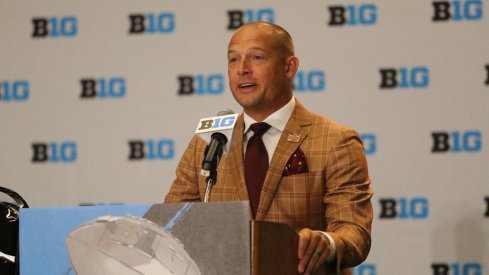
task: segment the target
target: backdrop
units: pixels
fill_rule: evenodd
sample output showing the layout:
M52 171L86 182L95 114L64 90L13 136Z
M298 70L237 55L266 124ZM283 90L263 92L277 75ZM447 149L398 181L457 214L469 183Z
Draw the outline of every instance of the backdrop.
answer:
M4 1L0 5L0 184L15 189L34 207L59 207L83 204L154 203L162 201L174 177L174 170L201 117L213 116L225 108L242 111L229 93L226 55L228 42L234 30L244 23L258 20L273 22L285 27L294 38L301 66L294 82L296 98L311 110L357 130L362 136L373 182L375 214L372 251L366 262L354 272L359 274L489 274L489 158L487 146L489 131L489 26L487 2L480 0L432 1L428 0L270 1L163 1L106 0L102 1Z

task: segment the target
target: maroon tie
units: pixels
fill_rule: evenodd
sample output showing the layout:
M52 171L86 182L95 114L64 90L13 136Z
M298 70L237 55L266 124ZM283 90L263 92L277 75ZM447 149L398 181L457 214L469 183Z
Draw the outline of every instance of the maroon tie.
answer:
M263 122L251 124L250 127L254 134L248 141L246 149L244 168L245 172L245 176L253 217L255 217L257 212L262 187L269 166L268 155L265 146L261 137L271 126Z

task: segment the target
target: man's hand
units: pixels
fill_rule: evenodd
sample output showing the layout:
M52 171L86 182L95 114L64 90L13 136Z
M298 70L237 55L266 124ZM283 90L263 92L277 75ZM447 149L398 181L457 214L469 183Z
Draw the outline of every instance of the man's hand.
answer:
M303 228L299 233L299 237L298 254L299 259L298 272L305 275L309 275L313 271L320 267L326 260L330 252L329 242L322 237L321 233L311 230L307 228Z

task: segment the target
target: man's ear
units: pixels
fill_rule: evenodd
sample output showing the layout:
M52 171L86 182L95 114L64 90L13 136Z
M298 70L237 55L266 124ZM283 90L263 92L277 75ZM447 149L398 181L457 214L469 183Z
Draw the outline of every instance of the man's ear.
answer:
M299 59L295 56L291 56L287 58L286 69L286 74L287 78L292 79L295 75L298 69L299 65Z

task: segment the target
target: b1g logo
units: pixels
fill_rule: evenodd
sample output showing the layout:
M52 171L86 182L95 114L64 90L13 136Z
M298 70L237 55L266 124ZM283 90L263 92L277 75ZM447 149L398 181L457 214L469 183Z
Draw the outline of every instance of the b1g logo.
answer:
M328 6L330 17L328 24L330 26L358 26L356 25L369 26L377 24L377 6L373 4L362 4L358 5L348 5L344 6L340 5Z
M352 275L376 275L377 273L377 268L375 264L365 263L351 269L352 273Z
M32 37L35 38L43 38L50 37L54 38L61 37L73 37L77 35L78 27L78 21L76 17L72 16L65 17L58 17L42 18L40 17L32 19L33 28Z
M224 76L220 74L215 74L203 75L199 74L194 76L190 75L183 75L177 77L179 84L178 95L189 95L193 94L202 95L219 95L224 93L225 89L225 85Z
M175 145L173 140L169 139L160 139L158 140L145 140L147 141L139 140L133 140L129 141L129 160L145 160L143 159L152 160L166 160L174 158Z
M381 78L380 89L393 89L397 88L402 89L407 89L411 88L418 89L428 88L430 80L429 69L423 66L418 67L414 67L410 68L405 67L397 68L383 68L379 69Z
M24 80L17 80L13 81L4 81L0 82L0 102L12 102L27 101L29 97L30 93L29 82Z
M476 152L480 152L482 148L482 135L480 131L472 130L473 131L458 132L460 131L444 132L434 132L431 134L433 141L433 146L431 150L434 153L448 153L446 152L459 153L466 152L471 153Z
M64 142L36 143L32 143L32 163L71 163L77 161L77 143L70 141L66 141Z
M482 268L481 264L476 262L472 262L464 263L455 262L453 263L434 263L431 265L433 273L433 275L482 275Z
M265 22L274 23L275 17L274 10L269 8L265 8L261 9L257 9L235 10L230 10L227 12L229 21L227 28L229 30L233 30L237 29L243 25L250 22L261 21Z
M162 34L171 33L175 31L176 22L174 13L166 12L161 13L137 14L130 14L129 17L130 26L129 29L129 34L141 34L145 33L152 34Z
M379 199L381 210L379 217L381 219L424 219L428 218L429 212L429 202L427 198L422 197L418 197L408 198L405 197L401 198L387 198Z
M226 116L220 116L212 118L206 119L202 119L199 123L199 125L196 132L198 133L204 131L221 129L225 129L235 124L237 116L238 115L228 115Z
M377 147L377 139L375 135L374 134L366 133L365 134L361 134L360 137L362 141L364 147L364 151L366 155L372 155L376 153Z
M85 78L80 80L81 91L80 98L85 99L102 98L100 99L109 98L123 98L126 94L126 80L121 77L115 77L111 78L97 78L99 79L91 78Z
M436 1L432 2L434 11L432 19L433 22L448 21L478 21L482 19L483 15L483 5L481 0L467 0L463 1L459 0L453 0L451 1Z
M325 72L318 70L305 71L299 70L296 74L294 78L293 85L294 90L298 92L309 92L307 91L315 92L324 91L326 87L326 76Z

